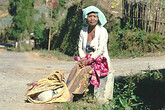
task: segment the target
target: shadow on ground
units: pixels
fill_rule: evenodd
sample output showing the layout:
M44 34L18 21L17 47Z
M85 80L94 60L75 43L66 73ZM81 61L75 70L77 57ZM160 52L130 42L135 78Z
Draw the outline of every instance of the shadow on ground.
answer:
M165 69L160 69L158 70L151 70L151 75L148 77L143 78L141 81L137 82L136 81L137 88L135 90L135 94L141 98L144 102L144 104L148 105L152 110L157 110L162 108L165 107L165 92L164 94L165 88ZM162 73L158 75L157 73Z
M144 106L149 109L152 110L159 110L165 108L165 75L165 69L161 69L157 70L146 70L144 74L137 74L133 76L129 76L117 78L115 79L115 83L119 83L124 85L119 89L122 90L128 91L128 89L123 89L126 84L128 86L134 83L135 84L135 88L132 87L133 91L133 94L137 96L140 100L142 102L142 106ZM130 90L131 92L131 89Z

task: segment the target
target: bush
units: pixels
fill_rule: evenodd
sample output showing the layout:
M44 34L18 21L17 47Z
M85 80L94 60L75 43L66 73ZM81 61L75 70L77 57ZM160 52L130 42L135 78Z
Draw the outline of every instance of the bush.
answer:
M55 49L60 51L66 54L71 56L76 55L78 54L77 50L78 50L77 48L79 36L80 30L83 26L83 22L81 18L82 14L81 10L79 10L79 5L74 5L68 9L68 12L66 18L61 25L61 26L59 33L55 38L54 36L53 43L53 48L51 49Z
M116 79L115 78L114 94L114 98L111 100L109 100L109 104L107 105L103 105L102 108L110 108L113 110L145 110L152 109L156 110L159 109L163 109L165 106L164 102L165 100L164 89L165 91L164 83L165 85L165 80L163 76L163 71L162 73L158 71L146 71L146 73L142 74L140 73L132 76L120 77Z
M165 49L165 45L164 47L165 41L165 39L162 34L161 36L159 33L148 33L145 31L137 28L133 28L133 30L131 26L128 22L124 27L125 28L120 28L122 27L119 22L119 24L115 24L112 29L112 31L109 36L110 42L108 48L110 52L110 55L115 57L118 56L129 56L134 57L141 56L145 53L151 52L155 52L164 51Z

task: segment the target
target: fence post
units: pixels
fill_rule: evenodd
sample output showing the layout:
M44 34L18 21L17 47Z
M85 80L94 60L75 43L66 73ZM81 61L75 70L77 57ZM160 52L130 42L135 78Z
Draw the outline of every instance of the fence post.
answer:
M124 23L130 22L129 23L134 27L138 27L142 29L145 29L145 31L152 32L154 32L155 31L160 33L163 34L165 33L165 5L161 4L165 2L163 2L160 0L150 1L152 0L143 1L145 0L122 0L123 10L122 8L123 15L123 19Z
M146 12L148 11L147 2L145 2L145 9L144 13L145 19L145 27L144 25L145 31L147 31L147 16L148 16Z

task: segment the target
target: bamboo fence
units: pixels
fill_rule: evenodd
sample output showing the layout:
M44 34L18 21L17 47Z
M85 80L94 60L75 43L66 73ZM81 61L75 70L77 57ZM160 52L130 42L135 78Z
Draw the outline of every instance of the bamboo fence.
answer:
M123 20L126 24L128 22L134 27L138 27L147 31L148 32L158 32L162 34L163 35L165 35L165 0L122 0L122 10Z

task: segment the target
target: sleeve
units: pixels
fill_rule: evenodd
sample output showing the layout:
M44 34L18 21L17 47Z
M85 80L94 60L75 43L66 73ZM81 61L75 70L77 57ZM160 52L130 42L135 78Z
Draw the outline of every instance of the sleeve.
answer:
M103 54L105 50L104 50L107 45L108 38L108 34L106 29L104 28L102 28L98 39L98 49L96 50L95 51L92 55L91 57L96 59L97 57Z
M79 55L81 58L86 56L85 55L85 54L83 50L83 37L82 30L80 31L79 40L78 49Z

